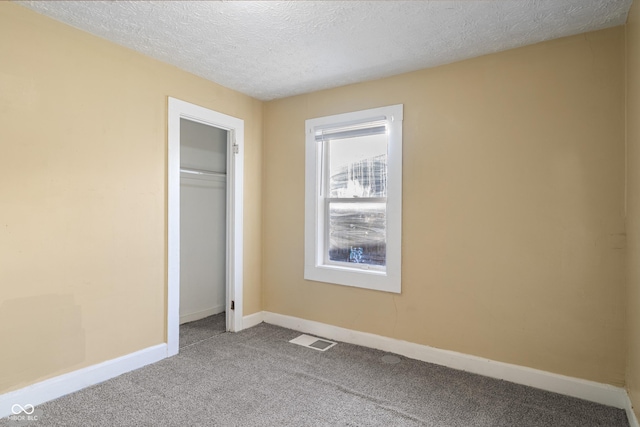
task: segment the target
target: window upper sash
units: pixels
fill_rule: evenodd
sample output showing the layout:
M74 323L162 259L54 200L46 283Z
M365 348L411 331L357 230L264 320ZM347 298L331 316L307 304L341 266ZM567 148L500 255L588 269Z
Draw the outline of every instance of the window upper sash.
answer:
M335 127L315 129L315 140L318 142L326 141L334 139L341 139L350 138L383 134L387 132L387 122L386 118L382 118L371 121Z

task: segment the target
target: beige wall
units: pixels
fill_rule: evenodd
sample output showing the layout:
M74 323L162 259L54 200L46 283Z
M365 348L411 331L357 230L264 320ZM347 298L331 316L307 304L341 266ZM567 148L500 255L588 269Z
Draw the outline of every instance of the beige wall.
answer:
M167 96L171 96L244 119L246 129L245 172L245 315L261 310L261 215L262 103L251 98L64 25L13 4L0 1L0 271L0 393L165 342L166 270L166 156Z
M640 418L640 117L640 5L635 1L631 9L626 27L627 45L627 214L627 291L628 347L627 387L637 417Z
M623 385L625 376L624 201L624 27L617 27L376 81L268 102L265 107L263 209L263 297L265 310L604 383ZM303 280L304 220L304 119L398 103L404 104L403 290L397 295Z

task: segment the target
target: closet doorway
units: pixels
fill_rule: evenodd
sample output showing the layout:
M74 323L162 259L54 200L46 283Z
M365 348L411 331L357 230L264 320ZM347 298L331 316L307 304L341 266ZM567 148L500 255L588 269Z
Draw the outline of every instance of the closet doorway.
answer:
M169 97L168 132L168 282L167 305L167 343L169 356L179 353L180 324L208 318L194 324L206 335L204 328L222 327L229 332L242 330L242 151L245 125L242 120Z
M192 341L205 339L226 330L224 315L226 308L226 176L228 131L226 130L181 118L180 123L180 307L180 348Z

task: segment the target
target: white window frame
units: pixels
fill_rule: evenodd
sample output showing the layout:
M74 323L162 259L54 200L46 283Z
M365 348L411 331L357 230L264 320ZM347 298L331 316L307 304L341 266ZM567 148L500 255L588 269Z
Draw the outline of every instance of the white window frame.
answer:
M317 118L306 120L305 169L305 260L304 279L395 293L401 293L402 186L402 136L403 104L389 106ZM320 190L322 184L323 142L316 141L316 130L376 121L382 119L386 120L388 136L387 149L387 169L386 228L386 267L382 269L364 265L327 262L325 255L327 246L324 221L326 214L324 196Z

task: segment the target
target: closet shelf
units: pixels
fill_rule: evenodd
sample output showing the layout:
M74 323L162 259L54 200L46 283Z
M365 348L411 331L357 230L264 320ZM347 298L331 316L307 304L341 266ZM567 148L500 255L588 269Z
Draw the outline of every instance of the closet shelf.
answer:
M216 172L203 170L187 168L180 168L180 172L189 174L198 175L212 176L219 177L226 177L226 173Z

